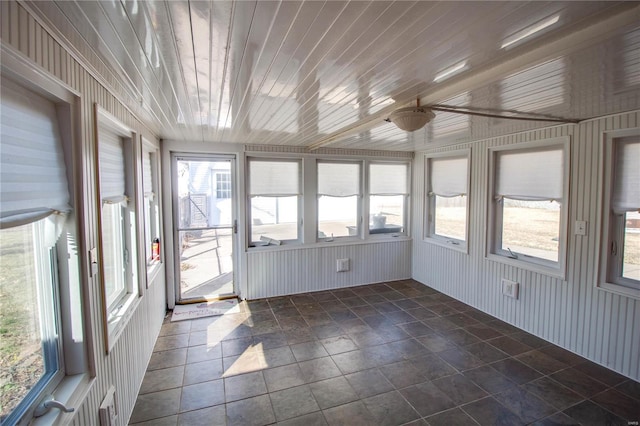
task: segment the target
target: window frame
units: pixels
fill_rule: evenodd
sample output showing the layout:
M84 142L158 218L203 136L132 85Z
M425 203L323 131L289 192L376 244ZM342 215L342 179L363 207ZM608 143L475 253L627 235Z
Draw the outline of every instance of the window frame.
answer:
M640 281L622 276L624 259L624 254L619 243L617 254L611 254L611 248L614 240L619 241L624 240L624 236L626 225L625 215L614 212L612 207L613 185L616 158L614 146L618 139L635 136L640 138L640 128L625 129L603 132L600 143L599 188L599 208L600 206L598 241L597 245L599 252L598 256L599 260L595 286L602 290L633 298L640 299Z
M251 177L250 175L251 171L250 163L254 161L292 163L298 163L298 181L299 193L297 196L297 224L296 229L297 239L289 239L277 240L283 245L298 245L302 243L304 230L303 227L304 222L303 218L304 187L304 162L302 158L296 157L264 156L248 155L245 160L246 168L246 199L247 233L246 238L248 247L252 249L259 248L273 248L278 246L268 244L262 246L259 241L252 241L253 229L252 198L261 196L260 195L252 196L250 187Z
M471 175L471 149L467 148L443 152L429 154L425 155L425 194L424 237L424 241L468 254L470 229L470 197ZM465 240L462 240L438 234L435 233L435 220L436 198L435 194L430 196L431 180L431 162L433 159L454 158L460 158L465 157L467 161L466 195L465 218Z
M142 222L140 194L142 183L139 177L141 173L140 145L137 132L122 123L96 103L94 107L95 139L95 156L96 180L98 188L97 206L98 234L98 244L100 256L100 265L99 272L103 322L105 353L109 354L138 306L143 295L142 281L141 277L145 276L146 262L140 262L140 253L147 253L142 245L145 238L140 238ZM106 299L104 267L103 212L103 201L100 195L99 139L101 132L101 128L109 131L121 138L123 142L123 154L125 177L125 198L129 198L124 204L123 238L128 249L128 261L126 267L126 293L115 303L109 306Z
M536 272L563 279L566 277L566 270L568 250L568 227L570 191L570 157L571 153L570 146L571 137L567 136L489 147L488 151L489 159L488 188L487 201L488 205L486 258ZM558 263L533 256L520 254L517 258L511 257L511 252L501 249L502 235L502 209L498 208L499 202L494 197L497 179L496 170L496 157L499 152L510 151L531 151L540 152L556 150L559 146L563 153L563 183L562 187L563 195L560 205L560 222L558 244Z
M159 178L160 176L160 150L143 136L141 138L142 152L142 156L150 155L150 172L152 196L148 197L143 188L143 222L144 250L146 261L146 285L148 289L153 277L159 269L159 265L164 262L164 251L162 248L162 207ZM161 242L159 259L154 260L151 252L151 248L154 237L153 232L155 227L157 230L157 237ZM140 167L142 179L144 180L144 157ZM150 255L146 254L148 248ZM150 235L146 236L148 230ZM154 208L157 214L154 214Z
M376 233L372 234L369 221L363 221L364 238L373 240L389 238L390 237L395 238L409 235L409 212L410 206L409 202L411 193L411 165L409 161L374 160L365 160L364 169L365 169L366 189L363 194L364 201L363 204L363 218L371 218L371 200L372 196L402 196L403 204L402 231L398 232L390 232ZM406 167L406 176L407 192L402 194L372 194L370 185L371 181L371 165L401 165Z
M2 55L1 74L23 88L49 99L55 104L60 133L70 199L71 211L62 217L62 232L67 238L60 237L48 250L51 259L57 262L50 267L57 271L53 291L55 295L54 308L57 312L59 349L59 365L55 381L51 381L37 393L23 400L5 420L21 423L31 421L36 407L49 395L70 407L78 407L84 395L88 392L96 376L92 338L92 327L87 315L90 304L89 289L91 272L88 268L85 229L91 229L83 204L87 176L82 161L87 156L87 150L82 140L81 95L69 86L47 73L15 49L5 43L0 43L0 48ZM54 423L65 414L54 408L34 422Z
M364 174L366 169L364 160L352 159L338 159L318 158L315 162L316 166L315 175L316 175L315 196L316 209L315 228L316 242L332 242L337 240L342 241L355 241L365 239L364 233L363 218L365 213L364 208L365 205L368 211L368 206L364 199L365 197L365 179ZM320 180L319 177L319 169L318 165L323 163L328 164L350 164L358 166L358 170L359 184L358 182L359 193L356 197L356 222L357 226L356 233L342 236L333 236L319 237L320 227L320 195L318 189Z

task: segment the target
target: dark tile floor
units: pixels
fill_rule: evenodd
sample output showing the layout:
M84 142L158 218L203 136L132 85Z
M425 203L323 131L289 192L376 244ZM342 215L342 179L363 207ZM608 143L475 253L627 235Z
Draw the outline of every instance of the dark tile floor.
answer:
M241 303L241 313L173 323L167 318L156 344L131 420L135 425L256 425L276 423L290 425L497 425L540 424L629 425L640 420L640 384L560 348L412 280L408 280Z

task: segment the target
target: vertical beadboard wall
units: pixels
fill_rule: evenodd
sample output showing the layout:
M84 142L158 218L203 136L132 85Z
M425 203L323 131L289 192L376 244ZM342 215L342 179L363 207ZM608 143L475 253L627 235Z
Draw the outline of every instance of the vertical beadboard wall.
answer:
M396 241L346 245L332 245L304 248L275 250L253 251L247 253L247 272L248 284L247 299L253 299L305 292L318 291L409 278L411 273L411 239L396 240ZM350 271L336 273L336 259L350 258Z
M84 176L83 201L85 215L81 220L85 229L85 247L95 247L97 243L95 176L93 159L95 155L93 105L97 103L128 126L149 140L158 143L158 138L147 129L73 58L23 7L12 1L1 1L0 6L2 42L11 46L33 62L35 68L39 68L54 76L81 95L81 135L85 158L80 159ZM110 354L106 356L102 324L100 283L96 279L86 278L88 284L84 291L88 293L89 306L85 306L90 316L91 340L89 344L93 347L96 377L92 387L81 405L77 408L72 423L79 426L99 424L98 408L110 385L115 385L119 412L118 424L125 425L131 413L157 336L163 319L166 306L164 272L160 271L146 290L136 311Z
M603 132L640 126L640 111L587 121L578 125L564 125L448 147L437 148L432 152L471 147L471 162L469 255L423 241L424 225L425 178L424 153L416 153L414 164L413 254L412 271L413 278L518 327L636 380L640 380L640 301L595 288L598 258L599 212L598 200L599 150ZM485 259L488 186L488 147L552 138L561 136L571 136L571 168L568 231L568 252L566 281ZM519 301L502 296L500 281L503 277L521 283ZM574 223L578 219L588 223L586 236L574 236Z

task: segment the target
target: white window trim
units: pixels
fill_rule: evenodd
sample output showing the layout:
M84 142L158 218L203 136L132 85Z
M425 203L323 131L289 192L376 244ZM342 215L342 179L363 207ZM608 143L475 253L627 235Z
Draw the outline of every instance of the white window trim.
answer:
M160 187L160 150L143 136L141 136L142 154L145 155L145 150L150 153L154 154L154 161L151 162L151 171L153 195L154 199L154 204L158 210L158 221L157 225L159 230L160 248L160 260L146 259L146 238L143 239L146 267L146 287L149 287L161 269L161 264L164 263L164 256L162 220L162 197ZM142 230L143 236L147 225L143 224ZM143 213L146 209L146 200L144 200L145 207L143 205ZM141 219L146 220L146 215ZM142 166L141 168L141 177L142 175Z
M316 242L321 243L332 243L338 241L342 242L357 241L365 238L364 234L365 230L364 222L363 218L368 214L368 204L365 199L365 193L364 189L368 183L368 177L365 171L366 168L365 161L360 159L335 159L319 158L315 160L316 167L315 171L316 179L315 192L314 192L316 207L315 228ZM323 238L318 237L320 222L319 217L320 211L319 206L318 181L318 170L317 165L321 163L336 164L347 164L358 165L359 169L359 189L360 193L357 197L357 210L356 214L357 228L355 235L339 236L330 236Z
M363 222L364 239L369 241L374 240L387 240L390 238L406 237L410 235L410 213L411 205L412 173L411 162L407 161L394 161L381 159L379 160L364 160L364 164L365 170L363 170L366 185L363 187L367 189L363 193L363 218L370 218L371 194L369 190L370 170L370 165L377 164L406 165L408 194L396 194L403 196L404 209L403 214L403 231L395 233L389 233L371 234L369 228L368 219Z
M425 184L424 189L424 213L423 221L424 231L423 240L428 243L444 247L453 250L469 254L470 218L470 210L471 166L471 148L462 149L437 153L426 154L424 160L424 168L425 172L424 179ZM429 219L430 215L435 215L434 207L434 201L428 193L430 186L430 169L429 164L431 159L455 157L461 157L463 156L467 157L467 188L465 239L464 241L457 239L439 235L432 231L432 226L435 222Z
M488 148L489 172L487 178L487 200L488 206L487 211L486 258L498 262L565 280L566 276L568 248L568 227L570 190L570 168L571 162L570 139L569 135L562 137L490 147ZM552 262L537 258L530 257L514 259L509 257L507 253L497 248L499 241L497 230L501 228L497 215L496 203L494 199L496 154L501 151L512 151L528 149L543 149L547 147L556 147L561 146L563 150L563 198L560 213L560 225L558 245L558 262Z
M275 245L257 245L257 241L252 241L253 225L251 211L252 205L251 201L253 197L248 186L250 181L250 167L249 165L251 161L282 162L297 162L299 166L298 174L299 190L297 205L297 213L298 217L297 224L297 239L281 240L282 245L299 245L303 242L304 224L304 210L303 206L305 193L304 179L303 179L305 168L303 158L297 157L267 156L249 155L245 157L246 167L246 177L245 182L247 182L246 201L247 212L246 216L247 232L247 248L251 250L260 249L267 250L279 247Z
M636 285L635 281L622 277L611 279L611 265L612 261L610 255L610 234L617 229L612 222L611 203L613 172L613 147L615 139L632 136L640 136L640 128L627 129L603 132L600 143L599 185L600 190L598 199L599 213L597 220L598 224L597 243L599 261L597 266L595 287L601 290L633 298L640 299L640 288L636 289L625 286L625 282Z
M58 113L64 122L60 130L64 133L63 138L63 148L71 159L71 164L67 164L67 175L71 182L70 194L73 198L76 209L71 213L73 221L71 225L78 249L70 253L67 263L74 266L70 269L59 274L59 282L66 281L69 290L59 296L59 311L62 318L62 346L65 375L55 388L49 390L55 399L70 407L78 408L94 384L96 375L94 357L94 349L90 343L93 339L93 332L91 324L86 313L91 305L88 278L90 274L84 267L91 263L80 253L87 253L81 230L89 225L83 214L84 186L82 159L85 153L81 137L81 95L69 86L47 73L43 69L7 43L0 41L0 48L2 59L0 66L2 74L29 89L55 99L57 103L69 105ZM29 422L35 426L53 424L62 420L66 414L52 408L46 415L36 419L32 418L35 407L47 396L45 391L36 397L19 422ZM72 333L72 329L82 331L82 344L78 345Z
M95 138L97 147L99 142L99 127L103 126L125 139L125 168L133 180L133 185L126 184L133 188L129 202L132 206L128 209L135 210L136 218L134 225L136 238L135 245L136 254L135 265L132 264L131 269L137 268L136 274L137 278L136 282L128 283L128 291L119 302L117 309L107 310L106 299L104 295L104 271L100 267L100 290L103 294L102 301L103 325L105 344L105 353L110 353L140 303L143 292L141 277L146 273L145 262L141 262L141 253L146 253L143 244L144 239L141 235L140 222L141 202L139 198L141 183L138 177L141 173L138 159L141 151L136 131L126 126L96 103L94 107ZM97 199L100 231L97 235L101 254L103 245L101 228L102 224L101 214L102 208L102 199ZM99 172L99 150L95 149L95 167ZM127 156L126 149L133 155Z

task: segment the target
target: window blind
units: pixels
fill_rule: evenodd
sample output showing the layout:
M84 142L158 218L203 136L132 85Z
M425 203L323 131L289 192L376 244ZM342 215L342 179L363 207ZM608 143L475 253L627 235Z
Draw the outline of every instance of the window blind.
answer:
M142 167L143 175L143 189L144 197L153 199L154 195L153 189L152 172L152 159L153 153L147 149L143 147Z
M360 195L360 168L359 164L351 163L327 163L321 162L317 164L318 180L318 195L324 195L338 197L346 197L356 195Z
M432 194L444 197L453 197L467 194L468 176L467 177L468 167L468 157L443 157L441 158L430 158L430 182L431 186L430 195Z
M126 197L125 184L125 165L123 147L123 142L120 136L104 126L100 126L98 136L99 156L100 195L103 202L112 202L114 203L124 201Z
M64 212L70 210L68 184L61 138L58 126L56 108L53 102L3 78L1 82L0 153L0 228L7 228L34 222L56 211Z
M371 164L369 169L370 171L369 180L370 194L381 195L404 195L408 194L408 190L407 177L408 169L406 164Z
M615 147L615 159L612 203L612 207L614 211L619 213L640 210L640 136L635 136L617 139Z
M551 149L539 150L497 151L496 159L495 194L499 199L504 197L518 200L535 201L552 200L561 201L563 197L563 148L553 148Z
M300 163L297 161L275 161L249 160L249 191L251 196L269 196L274 197L300 195Z

